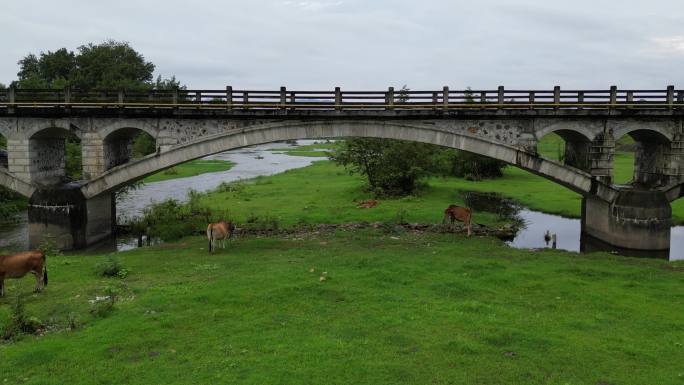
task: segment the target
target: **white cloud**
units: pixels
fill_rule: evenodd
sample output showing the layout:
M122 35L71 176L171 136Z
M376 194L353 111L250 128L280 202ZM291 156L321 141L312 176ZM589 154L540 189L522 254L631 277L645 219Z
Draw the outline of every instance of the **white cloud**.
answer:
M336 7L341 5L344 3L341 1L285 1L281 4L288 6L292 6L300 8L305 10L314 11L320 10L326 8Z
M680 54L684 54L684 36L671 36L667 37L657 37L652 39L652 42L656 45L656 49L661 53L666 54L675 53Z

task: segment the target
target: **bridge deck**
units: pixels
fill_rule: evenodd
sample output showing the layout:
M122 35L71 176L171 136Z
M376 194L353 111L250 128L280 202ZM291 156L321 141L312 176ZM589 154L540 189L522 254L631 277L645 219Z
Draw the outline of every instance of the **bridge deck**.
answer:
M552 90L507 90L500 86L497 90L450 90L446 87L437 91L394 90L391 86L387 91L343 91L337 88L333 91L291 91L283 87L279 91L234 90L230 87L220 90L205 90L93 91L73 90L69 88L54 90L7 89L0 91L0 115L51 114L108 114L112 113L143 114L196 114L199 110L203 114L245 114L287 115L300 113L304 115L345 111L356 113L395 115L433 115L437 113L454 112L494 114L503 110L509 113L537 115L543 114L556 115L586 115L612 113L669 115L684 112L684 90L676 90L670 86L663 90L619 90L615 87L605 90L561 90L558 86Z

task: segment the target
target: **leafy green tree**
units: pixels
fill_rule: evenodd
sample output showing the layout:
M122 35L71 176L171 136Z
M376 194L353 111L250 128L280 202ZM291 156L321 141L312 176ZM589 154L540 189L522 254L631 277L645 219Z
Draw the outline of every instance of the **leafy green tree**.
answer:
M18 62L20 69L18 76L17 86L21 88L61 88L69 84L74 75L76 68L75 54L64 47L54 52L49 51L46 53L41 52L40 58L33 54L29 54Z
M18 61L19 69L16 84L18 88L62 88L69 85L78 89L120 89L139 90L184 88L176 78L164 79L160 76L155 81L153 77L155 65L145 59L143 55L134 50L127 42L119 42L111 40L98 44L90 43L79 47L76 53L63 48L53 51L41 52L38 56L31 53Z
M140 158L152 153L156 151L156 144L155 140L152 136L145 132L140 131L134 138L133 143L133 158Z
M350 173L357 173L367 177L369 190L377 196L402 196L415 193L423 184L422 179L430 174L434 166L433 152L437 146L404 141L372 138L352 138L345 141L331 156L332 160L348 169Z
M177 80L175 76L173 76L170 78L162 78L160 74L156 79L155 83L153 87L154 90L170 90L179 89L183 90L187 89L185 85L181 85L180 81Z
M78 180L82 178L82 159L81 140L74 134L70 134L66 137L65 164L65 175L71 179Z
M82 89L138 89L142 90L152 88L153 73L155 68L154 64L145 60L143 56L132 48L128 43L110 40L97 45L91 43L78 47L79 53L76 57L77 70L72 81L74 87Z

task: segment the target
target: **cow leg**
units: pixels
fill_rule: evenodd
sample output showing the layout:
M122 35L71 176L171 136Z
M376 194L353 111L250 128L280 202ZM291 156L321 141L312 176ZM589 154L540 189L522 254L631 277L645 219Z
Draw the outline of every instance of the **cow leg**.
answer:
M4 277L0 277L0 297L4 297Z
M34 292L40 292L41 290L41 283L40 285L41 279L41 274L33 270L29 272L34 275L36 279L36 286L34 290Z
M45 285L44 278L43 269L44 271L44 265L37 273L36 271L37 285L39 289L38 291L42 291L43 290Z

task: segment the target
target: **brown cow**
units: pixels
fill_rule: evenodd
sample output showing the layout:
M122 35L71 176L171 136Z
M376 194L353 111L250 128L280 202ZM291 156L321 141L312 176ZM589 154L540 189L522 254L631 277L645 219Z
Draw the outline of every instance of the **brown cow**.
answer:
M213 250L214 242L221 241L222 248L225 248L225 240L232 238L233 234L235 231L235 225L230 221L221 220L221 221L214 223L210 223L207 228L207 235L209 243L209 252L211 253Z
M0 256L0 296L4 296L4 278L21 278L30 272L36 277L36 292L41 291L48 282L47 268L45 263L46 259L45 255L42 251L36 250L10 255Z
M452 226L456 220L462 221L466 225L468 238L472 235L471 225L472 213L471 209L451 204L447 207L444 212L444 217L442 223L446 223L448 217Z

